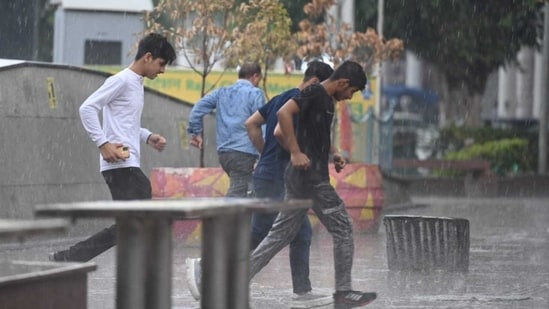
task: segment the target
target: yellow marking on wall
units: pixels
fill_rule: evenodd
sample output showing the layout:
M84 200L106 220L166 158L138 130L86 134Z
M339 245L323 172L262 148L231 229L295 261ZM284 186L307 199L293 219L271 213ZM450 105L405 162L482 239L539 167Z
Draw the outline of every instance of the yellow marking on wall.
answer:
M179 123L179 127L180 143L182 150L187 150L189 147L189 142L187 134L187 129L188 125L186 121L180 121Z
M55 91L54 86L54 78L52 77L47 77L46 80L48 95L49 105L50 109L56 109L57 107L57 103Z
M366 169L364 168L360 168L348 175L344 180L345 182L353 185L359 188L366 188L367 186L367 182Z
M312 214L308 213L308 215L310 222L312 226L315 226L320 223L320 221L316 215L317 214Z
M330 175L329 177L330 179L330 184L335 188L337 184L337 181L335 177L334 179L334 177Z
M225 173L223 173L218 180L213 184L213 188L218 191L224 193L226 193L228 190L230 184L230 180L227 174Z
M372 208L363 208L361 211L360 215L360 219L358 220L370 220L374 218L374 213Z
M195 183L196 186L212 186L215 182L217 180L218 174L214 174L212 175L208 175L204 177Z
M155 80L145 79L144 85L192 104L196 103L201 97L202 80L200 75L191 70L175 69L169 68L166 72L160 75ZM303 76L301 72L290 74L268 72L267 79L267 96L271 98L285 91L296 87L302 82ZM224 72L214 71L207 76L205 84L205 90L211 92L212 86L216 86L213 89L230 85L237 81L237 72L233 70L228 70ZM371 98L367 100L363 98L362 93L358 90L349 102L352 113L361 116L365 114L369 106L374 106L375 100L375 95ZM114 74L122 70L122 67L104 66L95 66L91 69L94 69ZM370 80L372 87L375 87L375 80ZM260 87L264 86L261 82Z
M194 229L189 237L190 240L195 239L201 239L202 231L202 222L199 222L195 229Z
M372 207L374 206L374 202L372 193L368 193L367 199L366 201L366 205L364 206L368 207Z

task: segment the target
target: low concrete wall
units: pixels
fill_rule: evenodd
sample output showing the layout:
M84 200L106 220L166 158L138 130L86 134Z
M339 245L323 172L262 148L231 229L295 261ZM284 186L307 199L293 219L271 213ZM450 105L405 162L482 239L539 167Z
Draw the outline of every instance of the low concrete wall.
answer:
M445 178L423 177L406 178L406 179L384 175L384 187L387 206L411 203L411 197L416 196L438 196L461 197L467 196L467 192L463 178ZM549 197L549 176L543 175L516 175L518 176L498 177L494 177L495 191L497 193L484 196L485 197Z
M80 122L78 108L85 99L105 81L107 74L77 67L27 62L21 62L0 67L0 163L0 218L32 218L33 205L45 203L111 199L110 194L99 172L99 153L96 147L89 139ZM142 169L147 175L155 167L197 167L199 163L199 150L189 148L185 130L192 105L146 88L145 95L145 106L142 118L142 126L165 136L169 142L165 152L159 153L146 145L142 145ZM205 166L218 166L215 149L215 120L212 114L205 117ZM52 86L56 97L50 97L48 91Z

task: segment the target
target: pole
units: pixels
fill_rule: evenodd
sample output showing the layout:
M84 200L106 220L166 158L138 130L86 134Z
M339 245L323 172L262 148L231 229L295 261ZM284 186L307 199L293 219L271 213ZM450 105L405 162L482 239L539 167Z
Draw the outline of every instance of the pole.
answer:
M544 8L544 33L542 45L542 71L539 84L543 86L538 89L541 92L540 97L539 133L538 142L539 149L538 164L538 174L545 174L547 170L547 124L548 96L549 98L547 87L542 85L547 85L549 77L548 78L549 72L549 2L546 2Z
M40 20L40 5L41 1L32 1L33 5L33 20L32 41L32 58L33 62L38 60L39 51L40 45L39 47L39 42Z
M374 91L375 91L375 98L374 115L373 119L375 119L375 115L381 115L381 86L382 82L381 71L381 60L375 64L374 71L375 80L376 80ZM367 163L379 163L379 148L381 141L379 136L380 128L378 127L373 129L376 137L372 144L366 146L373 147L373 151L368 151L373 154L373 161ZM378 0L378 10L377 31L379 38L383 40L383 30L384 8L384 0Z
M381 108L381 61L376 64L375 73L376 71L376 79L375 96L376 100L375 105L375 114L379 115ZM377 28L378 36L383 40L383 33L384 11L384 0L378 0L378 13Z

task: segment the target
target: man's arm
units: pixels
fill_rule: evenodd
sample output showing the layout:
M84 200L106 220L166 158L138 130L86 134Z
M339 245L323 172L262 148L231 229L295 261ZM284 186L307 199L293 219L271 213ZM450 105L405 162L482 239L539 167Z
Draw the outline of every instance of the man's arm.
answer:
M264 147L264 143L263 132L261 126L267 122L265 120L259 111L255 111L246 121L245 124L247 131L249 137L252 143L259 153L262 153Z
M191 137L190 144L200 149L202 148L203 117L214 109L216 108L218 97L219 90L217 90L207 95L197 102L193 107L189 116L189 122L187 130L188 133Z
M152 147L153 148L160 152L164 150L167 142L165 138L162 135L151 133L147 139L146 143Z
M293 121L293 116L297 114L300 110L296 102L292 98L281 107L277 113L279 130L275 130L275 136L281 145L287 149L290 152L292 165L296 168L304 169L308 169L310 162L309 158L300 150L295 133L295 129Z
M113 143L109 142L102 129L101 123L98 115L100 111L123 91L123 84L121 80L115 77L111 77L106 80L104 84L89 96L82 104L79 109L79 113L82 124L84 128L87 132L90 138L97 146L104 160L111 163L116 161L125 159L125 155L120 152L120 150L123 145L120 143Z

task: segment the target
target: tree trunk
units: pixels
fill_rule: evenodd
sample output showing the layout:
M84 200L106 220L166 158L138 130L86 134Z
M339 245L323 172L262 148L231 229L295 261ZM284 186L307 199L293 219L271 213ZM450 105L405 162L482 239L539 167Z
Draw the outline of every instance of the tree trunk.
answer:
M432 68L432 76L433 76L431 80L434 90L439 94L440 98L439 102L437 103L439 108L438 115L438 122L439 128L443 128L448 126L451 124L450 97L450 92L444 76L440 71L435 68Z
M481 108L481 104L482 94L469 94L463 99L465 99L464 103L466 108L464 117L466 125L472 127L482 127Z

